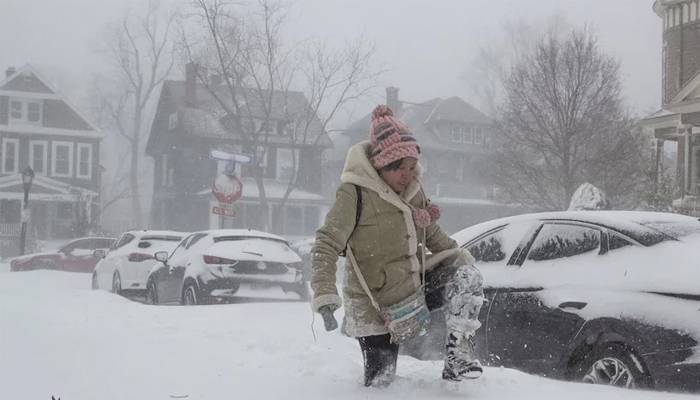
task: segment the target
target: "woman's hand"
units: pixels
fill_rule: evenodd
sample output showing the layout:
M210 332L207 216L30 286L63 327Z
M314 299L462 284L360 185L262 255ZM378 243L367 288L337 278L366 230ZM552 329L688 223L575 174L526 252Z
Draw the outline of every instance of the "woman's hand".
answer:
M338 308L333 305L326 305L319 308L318 311L322 316L324 321L324 324L326 331L332 331L338 328L338 323L334 316L334 311Z

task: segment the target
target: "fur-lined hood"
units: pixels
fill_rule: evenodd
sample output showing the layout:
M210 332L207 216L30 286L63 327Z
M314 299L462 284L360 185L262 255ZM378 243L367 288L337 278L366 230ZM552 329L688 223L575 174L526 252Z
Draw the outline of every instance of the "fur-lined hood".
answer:
M415 196L420 190L420 184L419 180L412 182L406 190L399 195L394 192L379 175L378 171L373 167L368 157L371 145L367 140L354 145L349 149L341 177L341 182L346 183L350 183L367 188L378 193L383 198L391 203L400 202L407 202ZM422 166L418 162L417 167L418 177L422 176ZM393 202L388 199L393 197Z

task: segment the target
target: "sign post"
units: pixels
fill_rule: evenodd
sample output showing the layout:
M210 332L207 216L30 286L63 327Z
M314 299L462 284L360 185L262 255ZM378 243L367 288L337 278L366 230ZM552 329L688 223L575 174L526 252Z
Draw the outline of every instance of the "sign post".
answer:
M212 193L218 204L212 204L211 213L226 218L233 218L236 216L233 207L233 203L242 197L243 184L235 175L235 169L236 163L245 164L249 164L253 159L249 156L244 154L230 153L223 151L214 149L210 151L210 158L225 162L224 167L224 171L216 176L212 186ZM221 226L222 221L218 222Z

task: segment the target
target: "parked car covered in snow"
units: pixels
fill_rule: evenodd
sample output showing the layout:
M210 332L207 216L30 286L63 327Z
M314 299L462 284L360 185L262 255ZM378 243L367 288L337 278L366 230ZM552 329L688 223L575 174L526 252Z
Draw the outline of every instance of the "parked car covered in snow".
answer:
M95 268L92 278L92 288L110 290L115 294L136 295L143 295L146 290L146 282L151 269L155 261L154 254L159 251L171 252L187 233L171 231L145 230L134 230L123 233L120 237L108 251L97 250L95 254L100 259Z
M46 252L30 254L13 258L10 262L10 267L11 271L26 271L40 269L48 269L75 272L92 273L99 259L93 254L95 250L100 249L106 250L111 246L115 239L107 237L86 237L73 240L63 246L57 250Z
M516 368L526 372L571 380L628 387L652 387L675 390L700 390L700 222L695 218L673 214L642 212L583 211L530 214L489 221L473 226L453 235L460 245L471 252L484 276L486 300L479 315L482 326L474 339L480 359L490 365ZM434 336L418 339L405 348L405 352L423 358L432 358L441 352L445 334L436 332ZM437 327L440 319L439 312L435 317Z
M204 304L233 297L242 283L280 286L283 290L297 292L302 298L306 297L307 290L302 277L302 260L289 246L283 238L268 233L252 230L228 230L224 229L195 232L184 238L170 255L166 252L159 252L154 255L159 262L152 270L147 281L146 300L152 304L177 303L188 305Z

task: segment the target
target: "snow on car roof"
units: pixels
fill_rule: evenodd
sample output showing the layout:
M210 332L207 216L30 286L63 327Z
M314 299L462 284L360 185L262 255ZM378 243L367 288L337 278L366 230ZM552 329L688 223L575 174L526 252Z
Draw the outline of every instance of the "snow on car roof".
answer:
M693 217L678 214L640 211L619 211L598 210L594 211L561 211L524 214L496 219L488 221L468 227L451 235L461 245L475 237L475 236L504 225L524 222L548 220L570 220L593 223L605 226L623 228L628 231L640 231L639 225L658 223L698 223L698 219Z
M130 230L125 233L130 233L140 237L145 235L154 236L178 236L183 237L189 233L185 232L167 230Z
M214 237L233 236L250 237L270 239L286 242L288 241L280 236L265 232L256 230L242 229L215 229L213 230L201 231L201 233L206 233Z

